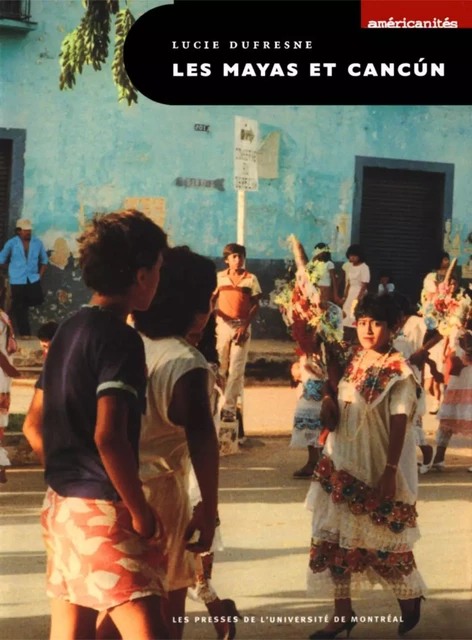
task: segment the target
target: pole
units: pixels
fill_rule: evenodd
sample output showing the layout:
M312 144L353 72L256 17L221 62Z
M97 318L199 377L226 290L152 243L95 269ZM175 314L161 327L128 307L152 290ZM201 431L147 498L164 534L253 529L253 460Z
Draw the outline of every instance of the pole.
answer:
M237 203L237 243L244 246L245 238L245 229L246 207L246 192L243 190L238 190Z

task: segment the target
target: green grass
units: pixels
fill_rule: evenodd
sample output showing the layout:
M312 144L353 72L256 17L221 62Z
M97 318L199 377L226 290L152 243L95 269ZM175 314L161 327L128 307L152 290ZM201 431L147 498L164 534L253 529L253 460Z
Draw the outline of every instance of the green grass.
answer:
M9 414L9 420L8 425L5 429L5 432L10 432L21 431L23 426L24 421L26 416L25 414L20 414Z

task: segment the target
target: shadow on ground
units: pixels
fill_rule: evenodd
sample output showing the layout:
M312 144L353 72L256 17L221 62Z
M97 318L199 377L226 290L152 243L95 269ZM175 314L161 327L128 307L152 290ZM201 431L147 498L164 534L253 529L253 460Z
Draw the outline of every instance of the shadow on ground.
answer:
M238 624L238 638L249 640L263 638L274 640L305 638L325 623L287 620L291 617L331 615L330 601L311 602L305 595L304 585L309 539L309 515L303 511L303 503L311 480L293 480L292 473L304 464L307 452L289 449L289 437L274 438L250 438L240 455L221 458L220 501L223 512L225 549L216 556L215 581L221 583L223 598L234 594L241 607L241 614L250 620ZM3 536L0 557L0 587L2 599L0 603L0 638L7 640L46 640L48 636L48 604L40 574L44 571L45 557L40 549L39 514L45 488L42 469L38 468L9 469L7 484L0 488L0 525L13 532L9 545ZM440 512L451 526L451 540L445 532L440 543L443 556L439 561L431 539L436 535L436 522L422 543L429 559L437 568L430 572L433 579L421 622L408 636L411 640L466 640L472 637L470 619L470 592L454 588L454 584L468 587L468 578L453 575L447 583L443 578L451 573L449 563L455 543L464 567L470 559L465 530L455 525L455 505L449 501L467 502L472 482L472 476L466 470L472 463L468 452L456 450L448 458L446 471L421 476L419 507L432 520ZM375 592L355 600L355 610L359 616L399 616L397 603L390 593ZM207 616L202 606L188 601L187 614L190 619L184 638L192 640L212 640L216 637L211 622L196 622L195 617ZM364 638L388 639L397 637L397 623L358 623L351 636L353 640ZM31 547L17 547L18 535L13 525L26 525L25 535L31 536ZM35 608L23 601L22 588L30 588L28 595ZM269 617L283 618L280 624L270 622ZM247 516L239 505L244 503L251 516ZM17 586L8 590L8 580ZM437 585L448 585L440 590Z

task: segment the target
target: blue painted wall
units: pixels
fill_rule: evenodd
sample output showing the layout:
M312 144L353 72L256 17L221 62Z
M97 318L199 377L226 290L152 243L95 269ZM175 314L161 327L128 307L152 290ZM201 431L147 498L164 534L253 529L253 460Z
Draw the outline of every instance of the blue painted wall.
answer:
M255 335L282 337L285 333L275 309L271 310L268 295L275 277L282 274L288 254L284 239L293 232L310 246L319 241L337 243L334 257L340 261L350 240L349 227L353 201L355 155L448 163L455 165L453 220L461 237L459 263L468 261L466 237L472 230L472 181L470 177L472 138L472 106L405 107L352 106L274 107L173 107L158 105L141 96L138 106L119 105L109 66L98 73L86 68L73 91L60 92L58 86L60 44L65 34L77 25L84 11L80 0L34 0L32 19L38 23L37 29L25 35L1 30L2 77L0 127L26 130L23 216L32 219L36 231L50 251L75 253L74 241L81 221L95 211L109 211L123 206L127 197L165 198L166 211L165 226L174 244L189 243L193 249L216 258L225 243L236 239L236 194L232 187L234 115L257 119L263 137L272 131L281 131L279 179L260 181L260 191L247 196L247 247L250 265L260 268L266 289L266 315L262 315ZM72 276L73 259L64 267L64 258L59 266L51 266L47 277L48 303L37 314L38 321L55 313L61 316L87 297L76 270ZM223 178L226 190L178 187L174 184L177 177L212 179ZM130 6L136 17L161 3L150 0L134 0ZM335 237L335 228L341 219L347 224L346 235ZM210 124L211 133L194 132L194 123Z

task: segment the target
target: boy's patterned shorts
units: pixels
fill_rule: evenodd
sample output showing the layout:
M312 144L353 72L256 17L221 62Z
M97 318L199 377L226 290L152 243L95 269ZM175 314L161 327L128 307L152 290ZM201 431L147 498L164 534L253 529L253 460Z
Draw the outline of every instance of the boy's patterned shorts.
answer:
M45 496L41 517L41 523L47 551L47 593L48 597L64 599L81 606L103 611L132 600L152 595L165 596L167 590L165 542L162 531L150 540L145 540L132 530L130 513L123 504L102 500L62 497L49 488Z

